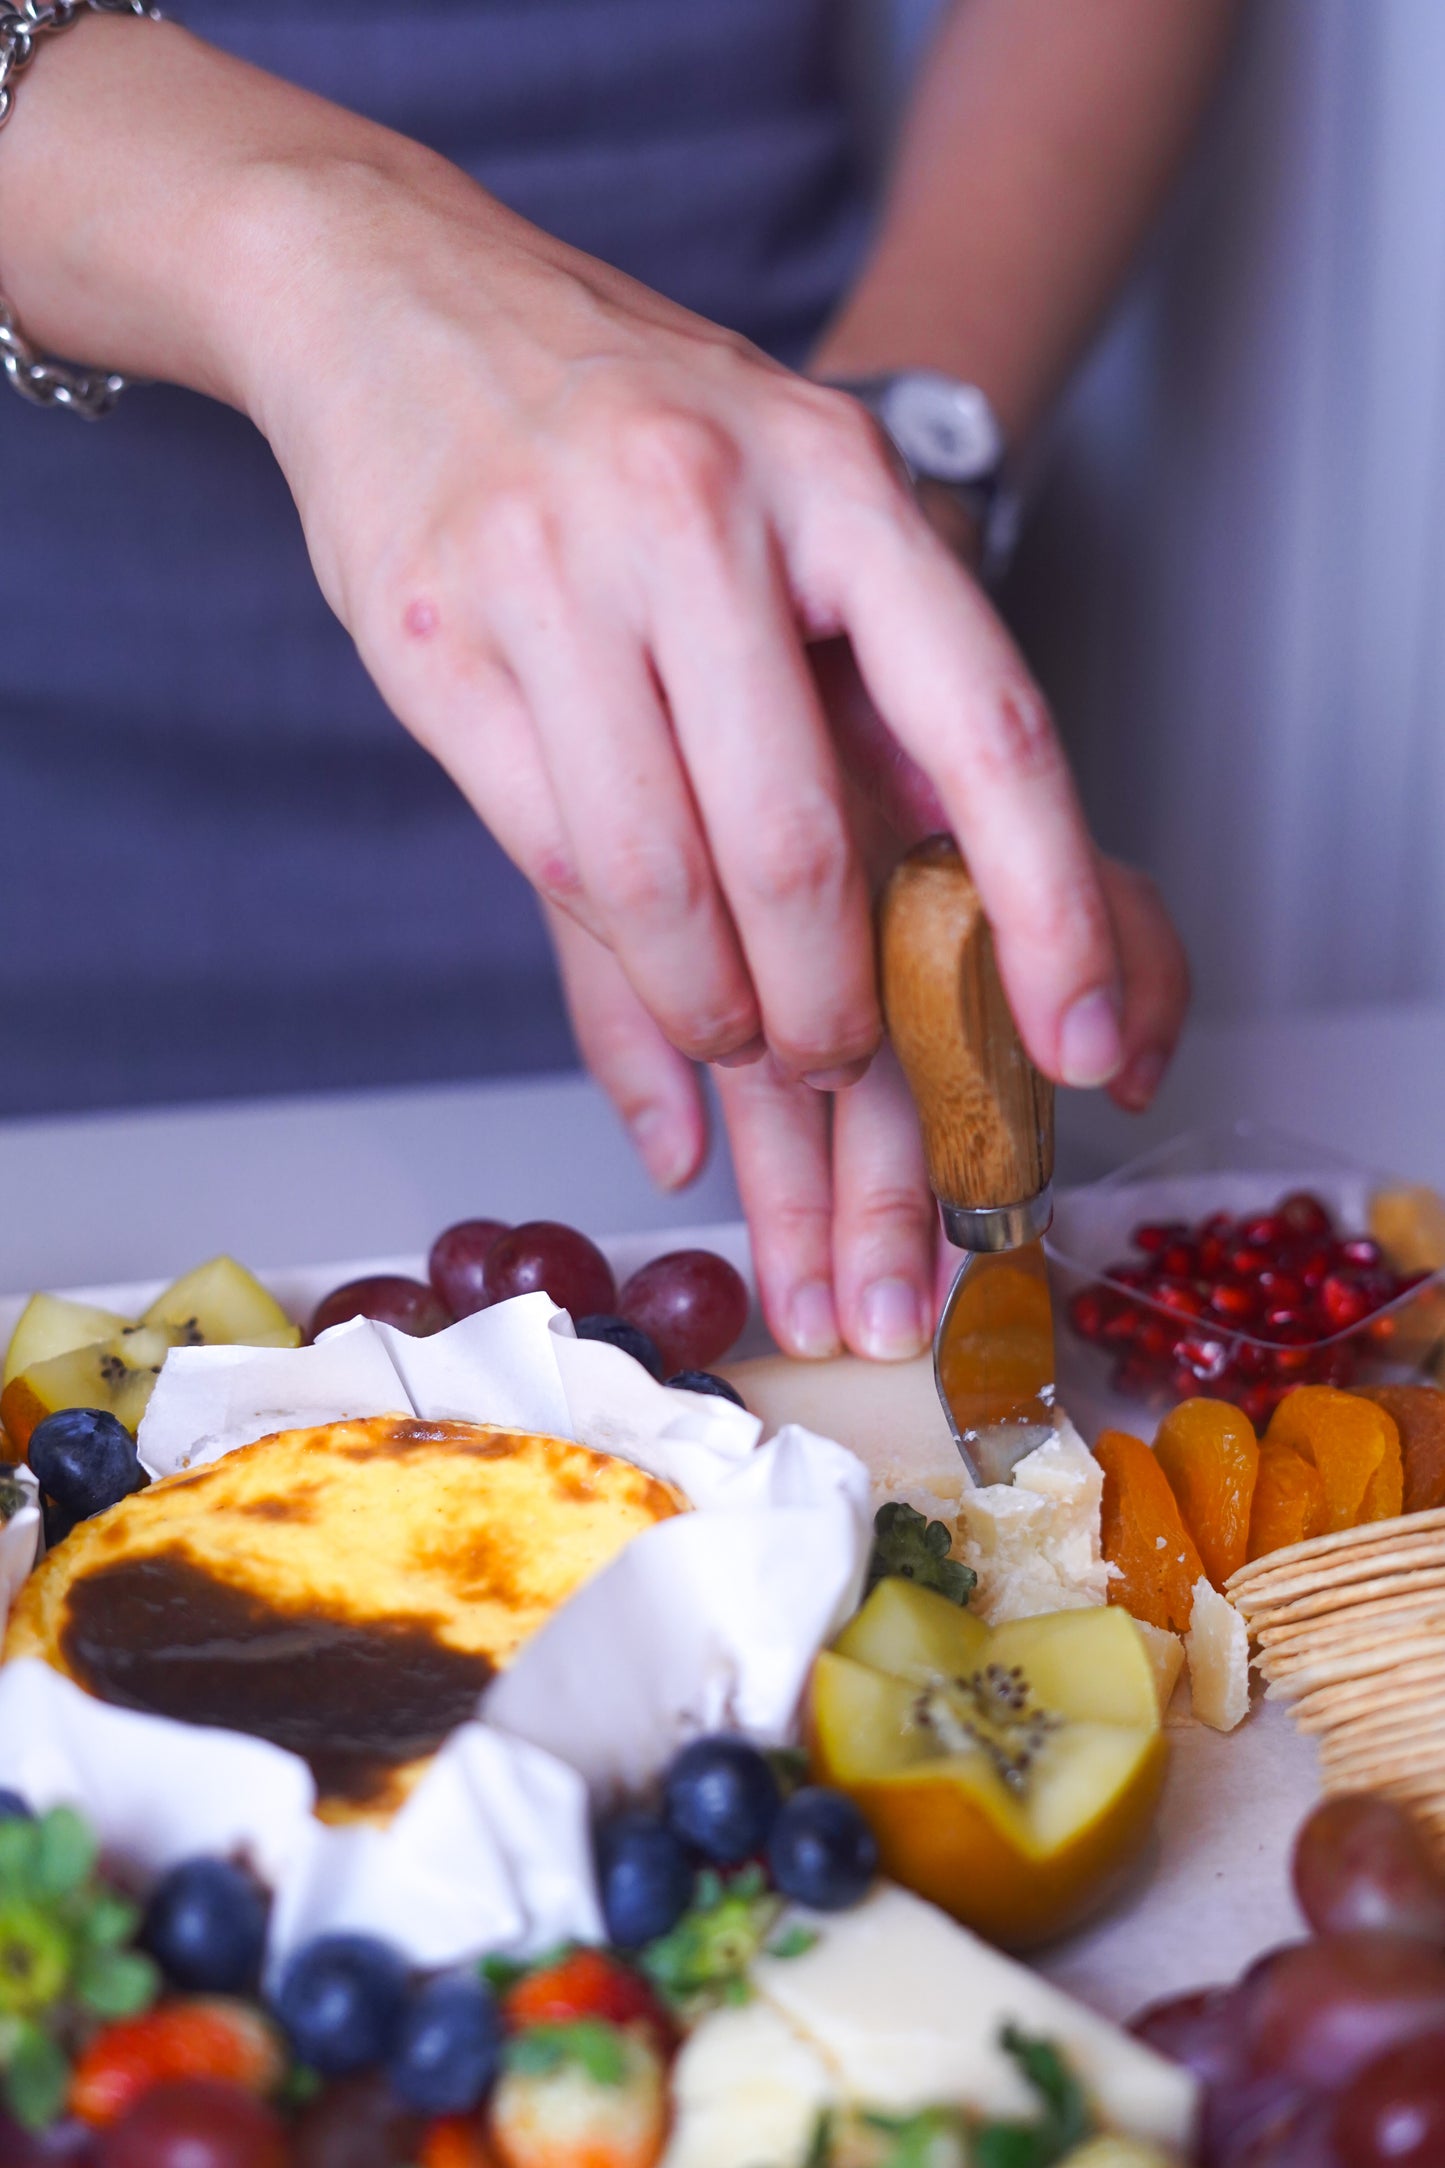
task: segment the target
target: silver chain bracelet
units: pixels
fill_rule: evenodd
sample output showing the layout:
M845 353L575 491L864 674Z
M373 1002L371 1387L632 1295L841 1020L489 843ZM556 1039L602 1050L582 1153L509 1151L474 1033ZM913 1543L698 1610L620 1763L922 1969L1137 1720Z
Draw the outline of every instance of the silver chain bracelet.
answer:
M40 355L20 331L10 306L0 292L0 368L13 389L40 406L65 408L93 420L111 411L128 380L116 372L75 366ZM12 0L0 0L0 130L13 113L15 81L33 60L40 38L70 29L87 9L99 13L123 14L159 21L161 10L147 0Z

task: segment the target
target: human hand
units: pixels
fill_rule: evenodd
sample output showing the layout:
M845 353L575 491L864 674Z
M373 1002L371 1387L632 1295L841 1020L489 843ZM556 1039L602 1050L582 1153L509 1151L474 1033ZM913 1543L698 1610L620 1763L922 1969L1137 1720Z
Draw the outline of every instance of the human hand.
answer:
M859 1077L880 1039L867 878L850 821L840 761L808 659L809 642L847 637L873 705L966 852L993 923L1005 983L1030 1052L1049 1075L1087 1085L1119 1074L1131 986L1092 846L1044 703L982 594L931 532L857 404L780 370L741 342L536 233L435 160L388 188L289 176L306 203L273 205L244 390L294 487L320 579L394 710L436 755L539 890L606 946L670 1045L691 1059L728 1062L769 1053L778 1083L844 1084ZM280 275L276 232L305 234L305 278Z
M799 1357L821 1357L847 1348L885 1361L918 1353L927 1345L955 1255L940 1246L916 1117L892 1052L885 1048L861 1082L830 1096L784 1077L772 1059L714 1074L767 1319L778 1345ZM615 1104L651 1174L664 1190L682 1187L698 1173L708 1148L707 1110L697 1071L671 1047L630 986L614 955L562 913L548 914L575 1033L586 1064ZM1130 869L1104 860L1101 872L1131 991L1124 1032L1127 1062L1111 1095L1129 1109L1147 1104L1174 1044L1187 1000L1187 970L1177 938L1150 882Z

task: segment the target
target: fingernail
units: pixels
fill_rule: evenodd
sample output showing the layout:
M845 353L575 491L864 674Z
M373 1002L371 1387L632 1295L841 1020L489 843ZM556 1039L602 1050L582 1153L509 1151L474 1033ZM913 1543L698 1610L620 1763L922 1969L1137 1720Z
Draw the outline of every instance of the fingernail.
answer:
M1065 1014L1060 1032L1060 1067L1064 1083L1074 1087L1091 1088L1105 1084L1118 1072L1123 1056L1119 1009L1115 995L1100 987L1079 999Z
M743 1046L732 1052L715 1058L715 1066L731 1069L751 1065L763 1057L767 1050L765 1037L758 1033Z
M629 1133L650 1177L661 1188L671 1190L685 1182L691 1170L691 1155L688 1141L664 1108L650 1105L639 1110L628 1121Z
M861 1330L864 1352L874 1359L888 1361L905 1359L921 1353L926 1339L918 1293L910 1283L900 1277L887 1277L873 1283L864 1291L860 1305Z
M836 1092L848 1088L859 1081L867 1072L869 1061L862 1059L832 1069L806 1073L802 1080L815 1090L822 1092Z
M794 1353L805 1358L816 1359L838 1354L841 1346L832 1291L827 1281L813 1280L802 1283L793 1293L788 1310L789 1333Z
M1148 1050L1138 1055L1115 1086L1116 1096L1132 1109L1142 1111L1153 1101L1166 1069L1168 1058L1161 1050Z

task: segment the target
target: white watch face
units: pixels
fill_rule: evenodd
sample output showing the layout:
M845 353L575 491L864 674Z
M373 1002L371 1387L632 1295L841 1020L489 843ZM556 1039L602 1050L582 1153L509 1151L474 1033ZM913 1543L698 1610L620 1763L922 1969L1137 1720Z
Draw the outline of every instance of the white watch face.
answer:
M964 483L992 478L1002 460L1004 447L1001 430L985 395L977 388L935 372L918 370L901 373L888 382L879 400L879 417L909 466L918 473L943 482Z

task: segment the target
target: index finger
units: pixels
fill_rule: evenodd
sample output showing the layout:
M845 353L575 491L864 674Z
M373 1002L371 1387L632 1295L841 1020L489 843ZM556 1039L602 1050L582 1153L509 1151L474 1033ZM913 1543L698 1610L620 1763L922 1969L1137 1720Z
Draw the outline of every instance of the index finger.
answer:
M1123 1061L1121 964L1093 844L1046 702L1007 633L975 583L942 546L892 477L881 469L871 487L865 478L794 529L788 557L814 608L848 634L867 689L886 724L934 784L978 886L995 938L1003 980L1024 1041L1041 1070L1067 1084L1094 1086L1109 1081Z

